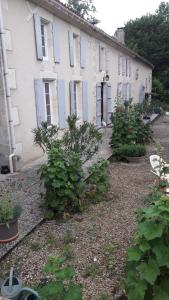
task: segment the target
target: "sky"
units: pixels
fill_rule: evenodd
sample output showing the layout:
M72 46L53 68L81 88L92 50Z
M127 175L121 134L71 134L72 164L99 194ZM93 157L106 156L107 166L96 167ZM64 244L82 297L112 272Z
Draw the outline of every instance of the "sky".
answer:
M123 27L124 25L128 20L137 18L148 13L154 13L157 8L162 1L163 0L140 0L142 1L134 0L114 0L116 1L110 0L93 0L93 2L97 10L96 18L97 17L101 22L97 25L107 33L113 36L115 32L118 27ZM66 3L66 0L60 0L65 3Z

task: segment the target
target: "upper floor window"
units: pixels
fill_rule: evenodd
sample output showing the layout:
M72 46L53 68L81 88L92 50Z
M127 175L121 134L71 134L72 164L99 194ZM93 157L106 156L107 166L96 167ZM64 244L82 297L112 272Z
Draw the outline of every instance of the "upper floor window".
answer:
M99 69L100 73L101 71L105 71L106 69L106 48L104 46L100 45L99 48Z
M45 57L47 56L46 53L47 55L46 50L46 30L45 26L47 26L43 23L41 23L41 33L42 45L42 49L43 57Z

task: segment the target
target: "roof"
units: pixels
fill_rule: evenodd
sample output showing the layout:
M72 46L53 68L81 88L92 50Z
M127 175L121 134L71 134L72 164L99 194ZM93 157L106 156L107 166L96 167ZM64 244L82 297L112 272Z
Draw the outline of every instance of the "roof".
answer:
M113 37L109 35L101 29L92 24L77 14L74 10L69 8L66 4L64 4L58 0L29 0L33 3L44 8L49 11L53 14L74 25L81 29L83 31L87 33L117 49L125 53L133 58L137 59L143 63L147 65L152 69L154 68L153 64L152 64L147 60L138 54L121 43L114 37Z

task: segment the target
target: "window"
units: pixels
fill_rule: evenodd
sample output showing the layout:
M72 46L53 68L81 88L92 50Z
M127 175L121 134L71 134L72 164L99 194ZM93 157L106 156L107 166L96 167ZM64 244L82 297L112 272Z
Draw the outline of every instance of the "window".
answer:
M44 82L44 90L45 100L46 116L47 124L50 125L52 124L51 109L51 101L50 90L50 86L49 82Z
M43 20L41 20L41 36L42 48L43 58L47 58L47 22Z
M74 113L77 117L77 82L74 81L74 87L73 85L74 91Z
M78 35L74 33L73 34L73 45L74 59L74 66L76 66L77 62L77 54L78 40Z

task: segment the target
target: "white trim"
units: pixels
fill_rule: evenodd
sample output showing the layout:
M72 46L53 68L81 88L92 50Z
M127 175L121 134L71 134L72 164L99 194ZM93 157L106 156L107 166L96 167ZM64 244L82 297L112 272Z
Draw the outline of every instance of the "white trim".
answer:
M41 19L41 26L45 27L44 28L44 32L45 46L45 56L43 55L43 61L47 61L49 60L48 53L48 40L47 27L49 23L48 21L42 18ZM41 32L41 40L42 38L42 30ZM42 52L43 54L43 49L42 48ZM42 46L42 41L41 44Z
M45 84L48 83L49 85L49 94L50 108L51 124L49 125L47 126L51 126L50 125L53 124L53 111L51 99L52 98L51 85L51 81L47 80L43 80L43 84L44 96L45 111L46 121L47 123L47 116L46 101L46 97Z

